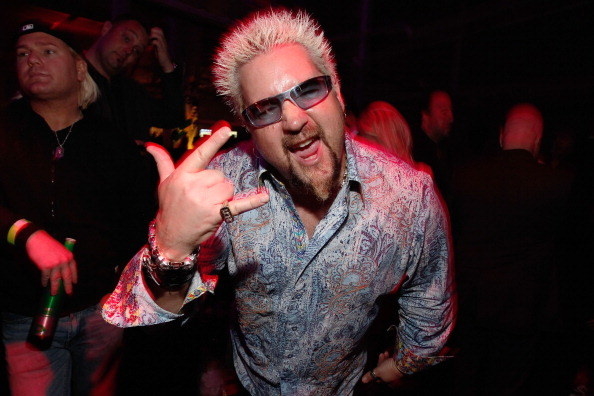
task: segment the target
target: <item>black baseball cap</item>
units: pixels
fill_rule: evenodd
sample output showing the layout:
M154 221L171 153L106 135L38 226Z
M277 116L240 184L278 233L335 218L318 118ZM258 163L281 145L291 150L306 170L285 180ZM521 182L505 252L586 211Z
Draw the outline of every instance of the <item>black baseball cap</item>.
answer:
M75 35L59 26L55 27L53 25L49 25L40 21L30 20L31 21L26 21L20 24L14 37L15 45L19 38L25 35L38 32L46 33L59 39L78 53L82 50L79 41Z

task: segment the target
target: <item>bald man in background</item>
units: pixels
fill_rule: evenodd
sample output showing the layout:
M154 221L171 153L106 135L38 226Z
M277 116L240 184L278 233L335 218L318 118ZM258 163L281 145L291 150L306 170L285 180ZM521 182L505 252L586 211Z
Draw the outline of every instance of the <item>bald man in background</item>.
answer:
M460 377L456 381L461 388L455 393L461 395L524 395L529 394L548 395L559 394L563 380L561 372L555 365L561 361L555 353L562 321L559 307L557 262L558 258L558 238L561 232L568 201L571 181L567 175L539 164L537 160L543 133L543 116L533 104L519 104L510 109L500 133L501 151L490 157L479 159L456 171L453 178L451 211L456 257L456 267L460 305L458 336L461 352L458 360Z
M122 15L104 23L100 35L84 54L90 74L99 87L101 95L93 109L98 115L111 121L123 132L139 143L150 140L149 131L152 126L163 128L175 128L183 125L185 121L183 91L183 74L171 58L163 30L157 27L148 28L132 15ZM162 92L159 98L150 94L144 87L128 75L136 68L142 55L149 47L160 68L158 89Z

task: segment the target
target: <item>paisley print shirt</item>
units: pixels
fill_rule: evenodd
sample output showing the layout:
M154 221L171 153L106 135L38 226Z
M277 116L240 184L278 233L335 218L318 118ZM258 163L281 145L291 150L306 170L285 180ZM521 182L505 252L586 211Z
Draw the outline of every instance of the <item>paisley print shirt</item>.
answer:
M377 313L376 298L387 293L395 293L398 298L398 349L393 357L398 368L405 373L412 373L445 359L438 355L452 330L455 313L453 278L449 256L450 245L448 220L428 174L416 170L394 157L347 138L346 147L348 167L345 182L327 214L309 238L290 196L281 182L275 178L264 161L256 155L251 142L246 142L214 159L210 167L222 170L235 185L236 195L254 194L259 187L266 187L270 194L269 204L237 216L234 222L222 225L214 236L202 246L199 270L194 277L186 303L214 288L215 280L209 273L212 266L229 271L235 283L235 307L237 320L231 328L235 364L240 380L249 392L256 395L349 395L362 376L366 357L362 339ZM158 308L144 289L140 267L144 248L128 265L116 289L104 305L103 316L109 322L123 327L166 322L180 316Z

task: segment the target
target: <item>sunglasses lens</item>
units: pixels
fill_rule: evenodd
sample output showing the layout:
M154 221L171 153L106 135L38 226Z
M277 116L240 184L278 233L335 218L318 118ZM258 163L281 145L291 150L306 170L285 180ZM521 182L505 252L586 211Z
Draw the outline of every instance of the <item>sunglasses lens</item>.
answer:
M281 117L281 107L278 99L274 98L270 98L253 104L248 107L244 110L244 114L252 125L259 127L268 125L277 122Z
M308 109L314 106L326 98L329 92L329 87L326 81L325 77L316 77L318 78L311 79L299 85L291 92L291 96L297 105L303 109Z

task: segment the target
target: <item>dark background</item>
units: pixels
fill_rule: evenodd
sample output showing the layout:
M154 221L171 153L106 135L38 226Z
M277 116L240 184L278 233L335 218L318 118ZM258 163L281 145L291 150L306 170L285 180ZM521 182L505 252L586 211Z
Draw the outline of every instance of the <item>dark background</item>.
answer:
M32 17L67 24L89 43L98 34L102 21L124 12L130 12L164 28L175 61L185 67L186 94L198 101L200 118L207 122L231 117L210 85L209 65L217 40L232 21L254 10L272 5L305 8L319 21L333 45L343 83L343 92L349 109L357 113L371 100L386 100L395 105L414 126L418 121L418 104L422 92L431 87L440 87L450 91L454 100L455 132L464 135L469 144L478 148L495 136L504 113L514 103L531 100L544 112L548 137L560 130L570 130L584 138L593 134L594 74L594 35L590 27L594 16L594 1L578 0L486 0L482 1L454 0L443 1L413 0L392 1L363 0L322 1L306 0L271 1L261 0L69 0L59 1L3 1L0 24L1 77L0 86L2 104L6 103L15 91L11 36L18 21ZM148 53L135 75L150 88L156 74L155 63Z

